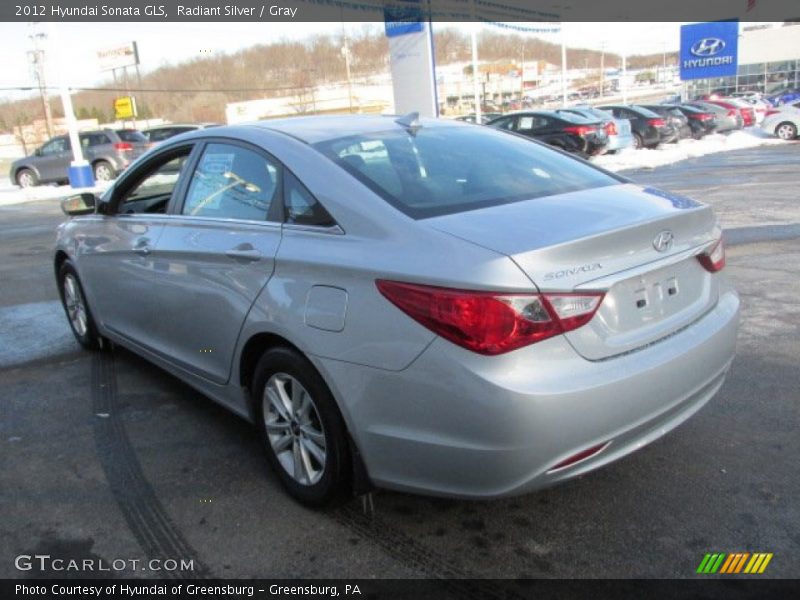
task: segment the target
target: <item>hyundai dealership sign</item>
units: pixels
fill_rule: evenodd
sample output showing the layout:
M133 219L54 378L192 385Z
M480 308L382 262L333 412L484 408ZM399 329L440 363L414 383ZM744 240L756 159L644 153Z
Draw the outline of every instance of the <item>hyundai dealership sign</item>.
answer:
M733 76L737 75L738 59L738 46L739 24L737 20L720 22L700 23L681 26L680 73L681 80L686 80Z

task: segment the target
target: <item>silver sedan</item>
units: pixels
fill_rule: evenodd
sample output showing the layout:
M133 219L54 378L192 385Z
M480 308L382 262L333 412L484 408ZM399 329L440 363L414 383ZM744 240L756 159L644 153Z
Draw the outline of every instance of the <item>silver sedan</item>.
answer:
M726 279L722 234L709 205L634 183L523 137L455 122L408 117L309 117L201 130L171 138L141 158L100 198L85 194L64 201L70 219L59 227L54 267L66 314L79 343L98 350L109 340L134 351L258 426L266 456L289 493L301 502L318 506L376 487L447 496L484 499L528 492L595 469L642 447L688 419L720 389L734 354L740 301Z

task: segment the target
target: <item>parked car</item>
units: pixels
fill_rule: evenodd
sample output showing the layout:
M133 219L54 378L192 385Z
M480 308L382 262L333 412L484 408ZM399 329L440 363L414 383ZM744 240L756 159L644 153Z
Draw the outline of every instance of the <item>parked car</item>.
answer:
M689 123L688 117L681 111L677 108L669 105L659 104L642 104L641 106L659 115L667 121L678 132L678 136L672 141L676 142L682 139L693 137L693 131Z
M734 110L739 112L742 118L743 127L748 127L755 124L755 113L752 106L741 100L730 98L726 98L723 100L708 100L707 103L717 105L728 110Z
M678 131L662 117L648 109L635 105L608 105L597 107L603 110L610 112L614 117L627 119L630 121L634 137L634 148L656 148L662 143L667 143L677 139Z
M521 494L583 474L637 450L692 417L720 388L734 356L740 301L726 278L721 232L711 206L631 182L538 143L489 128L410 116L299 117L196 131L163 143L126 173L99 199L87 193L63 201L70 218L58 228L54 265L67 319L79 343L96 350L108 339L148 359L256 425L266 457L289 493L301 502L317 506L371 486L447 496L485 498ZM162 170L183 160L184 166L167 179Z
M766 100L773 106L777 107L786 104L790 104L797 100L800 100L800 88L786 88L776 92L772 92L770 95L766 96Z
M800 100L793 103L774 108L768 111L764 119L761 124L761 128L765 131L787 141L796 139L800 130Z
M219 123L201 123L197 124L170 124L157 126L143 130L142 133L147 139L151 146L161 142L173 136L203 128L219 126Z
M148 148L147 140L139 131L128 129L103 129L101 130L81 132L79 136L85 160L91 164L95 180L100 181L109 181L113 179ZM30 155L13 162L10 168L9 176L12 183L24 187L30 187L45 183L60 183L68 181L68 170L73 157L70 138L66 134L53 138L38 148Z
M527 111L506 115L491 121L486 125L493 128L512 132L535 139L568 152L587 157L603 153L608 142L608 136L600 120L588 119L572 113L552 111Z
M680 111L687 117L689 126L691 130L691 134L694 139L700 139L706 135L713 132L717 129L718 121L715 113L710 110L705 110L695 106L685 105L677 104L679 105L666 105L674 108Z
M618 119L609 113L589 106L578 106L560 109L555 112L570 112L591 120L597 120L601 122L605 130L608 137L605 153L613 154L621 150L629 147L633 147L634 141L630 122L626 119Z
M457 117L456 116L456 120L469 123L475 124L477 119L476 114L472 113L470 114ZM480 124L485 125L494 118L497 118L497 116L492 117L482 114L481 115Z
M720 133L742 129L744 125L743 118L740 111L736 107L725 108L717 104L701 101L692 101L685 104L688 106L695 107L702 110L712 112L716 115L717 123L716 131Z
M734 99L744 102L753 108L755 120L755 124L760 124L763 120L767 111L773 108L771 104L765 100L761 99L754 95L740 97L738 96Z

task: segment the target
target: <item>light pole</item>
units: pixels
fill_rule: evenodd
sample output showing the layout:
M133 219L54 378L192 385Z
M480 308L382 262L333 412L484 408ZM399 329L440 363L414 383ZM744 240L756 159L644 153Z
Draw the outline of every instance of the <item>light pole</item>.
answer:
M564 22L561 22L561 55L562 69L561 76L562 98L562 103L565 107L567 104L567 59Z

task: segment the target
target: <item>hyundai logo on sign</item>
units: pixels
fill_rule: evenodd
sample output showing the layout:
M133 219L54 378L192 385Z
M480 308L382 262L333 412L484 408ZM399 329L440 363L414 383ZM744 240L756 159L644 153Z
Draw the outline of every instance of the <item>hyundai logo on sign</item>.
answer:
M724 22L701 23L681 26L680 74L682 80L735 76L737 71L738 59L738 41L739 25L737 21L722 21Z
M694 55L700 57L707 57L716 55L725 48L725 42L718 38L705 38L698 41L691 47L690 52Z

